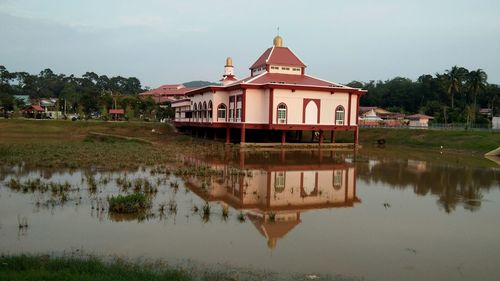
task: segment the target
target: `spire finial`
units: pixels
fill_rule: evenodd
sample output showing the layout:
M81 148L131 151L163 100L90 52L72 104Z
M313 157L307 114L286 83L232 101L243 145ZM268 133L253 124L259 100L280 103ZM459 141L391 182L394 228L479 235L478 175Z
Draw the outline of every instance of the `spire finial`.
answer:
M283 45L283 40L281 36L279 34L279 26L277 26L277 35L274 39L273 41L273 45L276 47L282 47Z

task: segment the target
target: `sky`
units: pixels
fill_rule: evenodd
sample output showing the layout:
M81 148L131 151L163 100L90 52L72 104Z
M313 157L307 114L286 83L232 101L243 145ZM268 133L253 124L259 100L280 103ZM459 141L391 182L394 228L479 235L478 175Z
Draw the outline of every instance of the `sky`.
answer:
M143 0L0 0L0 63L10 71L25 71L35 74L48 67L57 73L81 75L90 70L101 75L133 77L139 78L144 86L154 87L196 80L217 81L221 78L226 56L232 56L235 66L235 74L239 79L249 76L248 68L272 43L278 27L285 46L291 48L307 65L306 74L337 82L385 80L400 76L416 79L423 74L441 73L455 65L463 66L471 70L481 68L487 72L489 82L500 84L500 0L441 0L398 1L392 0L328 0L290 1L190 0L177 1Z

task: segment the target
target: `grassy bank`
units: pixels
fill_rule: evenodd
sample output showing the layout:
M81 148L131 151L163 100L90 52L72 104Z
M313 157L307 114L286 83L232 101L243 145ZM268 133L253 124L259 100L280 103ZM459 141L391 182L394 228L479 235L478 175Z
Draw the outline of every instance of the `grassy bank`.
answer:
M121 169L136 168L142 165L154 165L174 162L178 154L199 156L208 154L221 155L224 150L224 144L199 139L177 134L165 124L154 123L65 121L41 120L0 120L0 163L11 165L23 164L29 167L42 168L86 168ZM403 149L414 148L423 150L438 151L442 145L445 152L463 152L470 154L481 155L500 146L500 133L484 131L460 131L389 129L360 129L360 143L365 147L372 145L379 139L385 139L387 149L398 147ZM338 132L335 139L340 142L352 142L352 132ZM325 134L328 142L329 134Z
M116 258L111 261L105 261L97 257L51 257L47 255L16 255L14 256L0 256L0 280L13 281L37 281L42 280L73 281L119 281L153 281L157 280L168 281L231 281L239 280L244 281L272 281L309 280L311 275L290 272L282 273L257 270L250 268L238 268L225 265L213 265L209 267L191 261L184 266L173 266L161 261L145 261L130 262ZM339 275L325 275L319 274L314 276L320 280L330 281L337 280L353 281L362 279L354 277Z
M360 144L364 146L372 145L379 139L385 139L387 147L394 146L413 148L436 150L440 150L441 146L447 151L467 152L483 154L500 146L500 132L482 131L448 130L429 130L407 129L364 128L360 130ZM345 141L352 140L352 136L348 133L342 133L337 135L337 139Z
M50 258L47 256L31 256L21 255L19 256L4 256L0 257L0 280L10 280L14 281L27 280L57 280L61 281L70 280L80 281L87 280L166 280L192 280L188 273L178 269L170 268L164 265L140 265L117 261L106 263L96 258L78 259L80 258Z
M136 168L142 165L151 165L172 162L179 151L183 150L187 152L199 153L198 148L191 139L174 133L167 125L158 123L110 122L64 121L41 120L0 120L0 162L9 165L14 165L22 163L27 166L49 168L84 168L89 167L109 169L117 169ZM200 140L195 143L202 143Z

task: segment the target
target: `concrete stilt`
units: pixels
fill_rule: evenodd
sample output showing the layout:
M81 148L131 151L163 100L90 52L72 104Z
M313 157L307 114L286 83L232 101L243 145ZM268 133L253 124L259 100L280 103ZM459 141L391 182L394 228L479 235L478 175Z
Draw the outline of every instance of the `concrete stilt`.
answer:
M226 144L230 144L230 137L231 139L230 134L230 128L226 128Z

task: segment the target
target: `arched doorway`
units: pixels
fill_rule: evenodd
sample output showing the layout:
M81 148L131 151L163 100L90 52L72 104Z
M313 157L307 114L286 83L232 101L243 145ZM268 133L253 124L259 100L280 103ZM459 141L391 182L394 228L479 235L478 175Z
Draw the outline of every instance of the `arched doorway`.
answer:
M307 124L317 124L319 123L318 116L319 111L317 103L313 100L308 100L310 101L304 101L307 103L305 108L304 111L304 123Z

